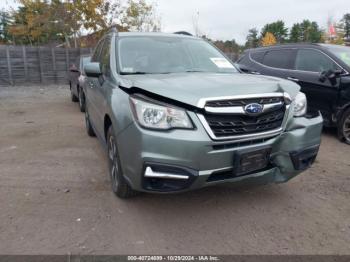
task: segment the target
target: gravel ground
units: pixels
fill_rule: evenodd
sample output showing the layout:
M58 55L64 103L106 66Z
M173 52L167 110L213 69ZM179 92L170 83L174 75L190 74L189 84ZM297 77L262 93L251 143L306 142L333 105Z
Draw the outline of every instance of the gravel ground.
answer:
M107 157L97 139L88 137L85 131L83 114L79 112L77 104L71 103L67 86L50 87L0 87L0 254L211 254L350 254L350 147L337 141L333 130L324 132L319 156L314 166L309 170L286 184L255 187L236 187L228 185L203 189L198 191L174 195L161 195L143 194L127 201L118 199L111 193L107 171Z

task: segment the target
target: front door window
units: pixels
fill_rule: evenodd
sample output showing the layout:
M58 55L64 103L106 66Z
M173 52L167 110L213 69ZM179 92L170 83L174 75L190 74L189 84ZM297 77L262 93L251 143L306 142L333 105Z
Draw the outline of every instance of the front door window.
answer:
M330 70L338 70L339 68L334 61L333 61L327 56L321 52L316 50L310 49L300 49L302 50L298 50L295 62L295 69L300 71L317 72L319 73L322 72Z

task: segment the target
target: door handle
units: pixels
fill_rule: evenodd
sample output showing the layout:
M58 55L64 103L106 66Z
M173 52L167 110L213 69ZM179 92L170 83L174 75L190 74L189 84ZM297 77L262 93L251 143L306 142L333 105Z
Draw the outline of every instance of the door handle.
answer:
M297 82L299 81L299 79L292 77L287 77L287 79L292 81Z
M251 74L258 75L262 74L261 73L257 71L251 71Z

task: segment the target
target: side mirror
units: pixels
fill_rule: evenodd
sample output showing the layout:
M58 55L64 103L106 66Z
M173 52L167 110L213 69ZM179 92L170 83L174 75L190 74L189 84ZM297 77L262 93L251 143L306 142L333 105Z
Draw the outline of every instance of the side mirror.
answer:
M100 63L96 62L89 62L91 63L87 63L84 67L85 74L89 77L93 77L97 78L101 76L102 74L100 67Z
M338 69L334 71L336 77L337 77L344 73L345 72L341 69Z
M79 69L74 65L76 64L72 64L70 68L69 67L70 72L80 72Z
M260 72L256 71L252 69L247 66L240 64L235 63L234 66L235 64L236 68L238 68L240 72L250 74L260 75Z
M325 82L328 78L329 80L333 80L337 77L343 73L343 71L339 69L338 70L328 69L330 70L322 71L320 74L319 80L322 82Z
M234 64L236 67L237 68L242 72L247 73L251 72L250 71L250 69L246 66L241 64L236 63Z

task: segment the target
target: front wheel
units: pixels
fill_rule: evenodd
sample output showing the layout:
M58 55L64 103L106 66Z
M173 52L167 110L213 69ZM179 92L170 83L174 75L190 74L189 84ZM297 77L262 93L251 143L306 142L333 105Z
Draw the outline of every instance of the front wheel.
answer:
M108 163L112 189L113 191L118 197L123 198L129 198L135 195L136 193L128 184L123 176L116 142L112 126L110 126L107 133L108 153Z
M79 97L79 107L81 112L85 112L85 96L84 92L82 88L79 88L78 99Z
M71 83L70 81L70 86L71 100L73 102L78 102L79 99L78 98L73 92L72 88L73 90L73 88L71 84Z
M338 125L338 136L340 140L350 145L350 108L343 113Z
M93 129L91 124L90 119L88 112L88 110L85 110L85 119L86 129L89 136L94 137L95 135L95 133Z

